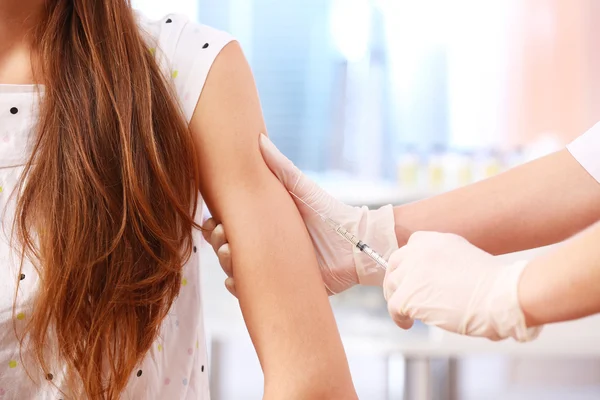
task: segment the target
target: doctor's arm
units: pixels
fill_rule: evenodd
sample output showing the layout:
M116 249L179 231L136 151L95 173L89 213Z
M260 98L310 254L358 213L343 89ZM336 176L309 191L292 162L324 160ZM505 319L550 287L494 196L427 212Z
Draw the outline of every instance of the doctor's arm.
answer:
M596 167L594 156L586 153L600 144L600 124L574 142L575 148L565 149L517 167L495 177L446 193L413 203L394 207L388 206L375 210L347 206L335 199L304 175L270 142L261 140L261 150L266 163L287 188L298 195L313 208L318 209L335 219L387 258L396 249L405 245L413 232L430 231L453 233L464 237L478 247L492 254L503 254L552 244L564 240L600 219L600 186L594 177L600 175L600 166ZM320 233L313 236L313 243L321 261L320 265L324 281L332 293L340 292L357 283L373 285L381 284L384 273L365 257L355 255L351 248L339 244L336 234L324 228L320 220L301 204L297 204L309 231ZM225 230L210 220L206 225L213 233L204 235L212 244L224 269L229 276L225 284L231 292L235 292L230 256Z
M411 326L414 319L454 332L471 336L478 336L496 340L512 337L520 341L533 340L539 332L538 327L547 324L572 320L600 313L600 293L597 289L597 283L600 279L600 222L595 224L548 253L529 261L508 262L503 258L494 256L476 247L460 236L435 232L418 232L412 235L405 246L392 255L383 286L391 316L400 327L407 328Z
M554 244L567 238L589 226L600 218L600 185L578 162L578 161L565 149L517 167L489 179L427 199L395 208L396 234L400 245L404 244L414 231L434 231L454 233L464 237L477 246L493 254L502 254Z
M264 373L265 399L311 399L356 398L345 354L326 292L323 288L310 238L293 202L285 189L265 164L259 149L259 133L266 131L251 71L238 44L234 42L224 48L212 67L191 123L200 162L201 193L212 213L227 229L240 304L244 318Z
M596 223L561 246L531 261L524 270L518 286L519 300L528 326L536 326L556 322L568 321L600 313L600 292L598 288L600 277L600 223Z

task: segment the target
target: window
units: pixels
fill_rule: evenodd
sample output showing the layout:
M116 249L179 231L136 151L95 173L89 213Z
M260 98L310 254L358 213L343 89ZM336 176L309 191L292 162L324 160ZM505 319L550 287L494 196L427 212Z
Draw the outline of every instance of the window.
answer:
M138 0L133 3L147 14L156 17L169 12L183 12L204 23L230 32L239 39L254 71L269 132L276 145L303 170L314 173L317 178L332 176L334 181L342 179L397 183L399 166L407 156L425 155L429 169L442 153L469 159L482 158L493 164L509 157L511 165L523 157L490 155L492 150L507 150L523 143L520 137L539 135L556 130L559 134L576 125L578 133L598 119L582 118L582 110L592 109L583 99L596 98L588 85L573 85L564 78L578 76L584 62L591 63L567 43L586 42L573 31L561 32L574 24L556 21L570 18L561 4L554 8L515 1L445 0L197 0ZM540 83L550 97L529 94L534 85L520 85L538 78L528 65L547 69ZM556 64L553 58L559 43L566 43L568 56ZM580 99L564 96L562 88L573 88L582 94ZM556 99L553 110L546 109L547 97ZM465 183L472 173L453 180ZM498 171L497 167L488 165L481 170ZM580 23L589 26L591 20L582 19ZM477 152L475 158L465 152Z

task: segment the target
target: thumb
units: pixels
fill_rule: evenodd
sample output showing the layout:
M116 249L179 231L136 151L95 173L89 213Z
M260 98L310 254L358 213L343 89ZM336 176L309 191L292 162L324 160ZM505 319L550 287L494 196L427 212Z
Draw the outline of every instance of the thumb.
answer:
M303 177L303 175L299 169L282 153L278 149L269 139L267 136L261 133L260 138L260 149L265 162L269 168L277 177L281 181L288 191L291 191L300 196L303 196L299 193L296 193L298 183Z
M286 156L282 154L266 135L260 134L260 147L263 158L270 169L287 189L311 207L321 213L327 213L331 204L334 200L315 183L301 172Z
M388 311L396 325L403 329L409 329L413 326L414 322L407 313L403 311L402 304L406 303L406 299L404 294L397 291L388 301Z

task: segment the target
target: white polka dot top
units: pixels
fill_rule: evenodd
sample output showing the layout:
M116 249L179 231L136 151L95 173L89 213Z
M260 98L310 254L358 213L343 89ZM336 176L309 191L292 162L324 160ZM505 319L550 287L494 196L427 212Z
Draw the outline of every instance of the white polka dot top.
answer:
M0 85L0 218L3 228L0 232L0 400L16 399L57 400L64 398L55 386L61 387L61 371L48 371L33 381L24 369L14 329L21 330L26 323L31 312L32 299L38 284L38 278L31 264L25 263L19 273L18 255L9 246L8 237L14 215L15 197L11 195L23 170L23 165L28 159L28 138L37 120L38 98L34 85ZM133 372L122 399L194 400L209 398L207 357L200 290L199 255L194 245L192 257L184 267L181 291L163 324L161 334L141 364ZM150 51L155 54L164 73L173 81L178 98L189 123L211 66L218 54L233 38L226 33L190 21L183 15L170 15L153 22L138 14L139 28L147 34ZM12 309L18 281L20 283L15 309ZM199 244L200 232L194 232L194 242Z

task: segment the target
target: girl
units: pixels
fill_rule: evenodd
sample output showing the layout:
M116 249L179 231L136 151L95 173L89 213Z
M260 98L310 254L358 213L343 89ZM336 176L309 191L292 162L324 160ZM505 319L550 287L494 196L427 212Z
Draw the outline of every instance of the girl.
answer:
M257 142L265 128L252 76L238 44L228 35L173 14L153 22L135 14L127 0L2 0L0 6L0 202L3 227L0 254L0 399L209 399L199 274L197 222L203 199L228 230L241 307L264 372L264 399L351 399L356 397L339 337L306 230L292 200L264 163ZM287 255L293 251L296 256L289 262Z

